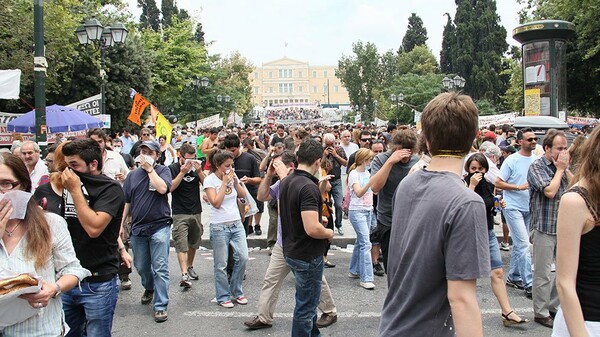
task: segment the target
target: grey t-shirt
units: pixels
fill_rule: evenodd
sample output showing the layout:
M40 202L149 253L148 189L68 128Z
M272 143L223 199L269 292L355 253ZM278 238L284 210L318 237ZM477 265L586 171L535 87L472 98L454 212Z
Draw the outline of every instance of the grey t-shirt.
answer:
M486 226L482 226L486 216L484 203L478 195L467 188L459 176L448 172L436 172L420 170L407 177L401 182L394 200L393 221L390 237L390 248L387 268L389 289L384 303L379 330L379 336L454 336L455 332L449 303L447 297L447 280L470 280L489 276L490 266L488 232Z
M392 199L397 188L400 183L408 174L412 166L416 164L419 160L418 155L413 155L408 163L397 162L391 169L387 180L383 188L377 193L377 221L382 224L389 227L392 223ZM373 160L371 164L371 176L374 176L382 167L389 158L393 152L387 151L377 155Z

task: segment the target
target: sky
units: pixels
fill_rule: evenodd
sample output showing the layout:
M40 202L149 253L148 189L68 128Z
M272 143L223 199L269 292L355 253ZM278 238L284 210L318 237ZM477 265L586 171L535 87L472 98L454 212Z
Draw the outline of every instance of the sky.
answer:
M426 43L438 60L441 47L443 30L447 20L443 13L449 13L453 18L456 11L455 1L450 0L255 0L177 0L178 8L187 10L191 16L202 22L206 40L212 42L208 49L210 53L226 56L237 50L256 66L284 57L306 62L312 65L336 65L342 55L352 55L352 43L359 41L375 43L380 54L392 49L398 50L408 26L408 19L413 12L422 18L429 39ZM497 12L506 31L508 45L519 45L512 37L511 31L518 25L518 12L520 7L515 0L497 0ZM137 0L127 0L129 7L135 18L138 19L142 9L136 8ZM161 0L157 0L159 8Z

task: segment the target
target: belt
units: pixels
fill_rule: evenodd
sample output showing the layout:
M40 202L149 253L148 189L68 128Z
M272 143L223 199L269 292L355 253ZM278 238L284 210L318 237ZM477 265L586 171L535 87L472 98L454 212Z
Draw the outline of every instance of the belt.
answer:
M103 275L96 275L88 277L82 280L81 283L96 283L107 282L111 280L117 276L117 274L107 274Z

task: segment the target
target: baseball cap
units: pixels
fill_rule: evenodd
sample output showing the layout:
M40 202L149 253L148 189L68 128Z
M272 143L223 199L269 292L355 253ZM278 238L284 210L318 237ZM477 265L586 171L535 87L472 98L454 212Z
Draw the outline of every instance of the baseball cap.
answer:
M155 152L159 153L160 151L160 147L158 142L149 140L147 141L145 141L140 144L140 147L144 146Z
M486 138L496 140L496 133L492 131L489 131L485 133L484 138Z

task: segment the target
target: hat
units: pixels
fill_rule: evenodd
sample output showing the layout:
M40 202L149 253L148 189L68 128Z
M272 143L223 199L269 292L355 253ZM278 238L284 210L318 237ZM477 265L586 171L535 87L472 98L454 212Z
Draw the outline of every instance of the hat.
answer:
M159 142L149 140L147 141L145 141L140 144L140 147L144 146L155 152L160 153L160 147L158 143Z
M508 146L502 147L501 150L506 152L509 153L513 154L513 153L517 152L515 148L516 147L514 147L510 145Z
M485 133L484 138L493 139L491 140L496 140L496 133L492 131L489 131Z

